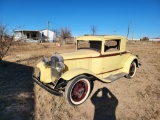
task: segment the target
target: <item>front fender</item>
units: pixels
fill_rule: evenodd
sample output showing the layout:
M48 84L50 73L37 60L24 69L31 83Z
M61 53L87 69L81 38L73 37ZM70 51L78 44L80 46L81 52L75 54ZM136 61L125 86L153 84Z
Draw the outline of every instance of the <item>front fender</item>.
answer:
M37 67L40 71L40 81L44 83L51 83L52 82L51 75L51 71L50 67L48 67L44 66L42 62L41 62L37 64Z
M130 66L133 61L135 61L137 68L138 66L138 58L135 56L130 56L125 63L124 67L123 67L122 71L126 73L129 73Z
M64 80L68 81L77 76L83 74L87 74L91 75L96 76L96 74L86 69L80 68L74 68L76 69L72 69L64 73L60 78L60 79L64 79Z

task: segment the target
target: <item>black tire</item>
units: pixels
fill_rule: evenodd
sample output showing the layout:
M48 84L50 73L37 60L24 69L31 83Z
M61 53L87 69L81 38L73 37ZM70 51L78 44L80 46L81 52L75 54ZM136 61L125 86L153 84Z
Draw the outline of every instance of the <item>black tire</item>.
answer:
M136 72L136 63L133 61L130 66L129 72L126 76L126 78L131 79L133 78Z
M77 106L83 103L88 97L91 91L92 87L91 81L90 81L88 77L84 75L80 75L80 76L75 77L73 80L69 81L66 87L65 92L65 96L68 103L73 106Z

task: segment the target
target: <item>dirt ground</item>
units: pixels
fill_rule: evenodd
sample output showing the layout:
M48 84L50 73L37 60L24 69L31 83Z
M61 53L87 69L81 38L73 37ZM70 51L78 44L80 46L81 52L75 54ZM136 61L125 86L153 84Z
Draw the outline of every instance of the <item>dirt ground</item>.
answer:
M40 120L96 120L160 120L160 103L159 105L160 97L160 43L154 42L156 43L148 42L133 41L127 43L127 50L131 51L134 54L139 56L141 65L137 70L135 77L129 81L127 78L122 78L112 83L103 83L98 81L94 81L94 87L88 99L81 105L77 107L73 107L69 105L66 101L64 97L58 97L51 94L46 91L33 82L32 77L33 72L36 65L44 56L49 57L56 52L60 53L69 52L75 51L75 44L69 44L58 47L53 44L46 44L48 43L40 44L32 43L28 44L26 43L13 45L4 59L3 63L0 64L0 120L33 120L31 119Z

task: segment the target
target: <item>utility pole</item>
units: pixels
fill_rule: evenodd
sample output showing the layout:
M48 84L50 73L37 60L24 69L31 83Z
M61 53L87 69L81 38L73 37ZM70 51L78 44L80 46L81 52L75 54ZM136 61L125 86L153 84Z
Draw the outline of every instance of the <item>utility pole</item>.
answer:
M129 35L130 29L130 27L128 25L127 36L127 40Z
M132 41L133 41L134 29L133 20L132 23Z
M50 22L48 20L48 24L47 33L47 40L49 43L49 26Z

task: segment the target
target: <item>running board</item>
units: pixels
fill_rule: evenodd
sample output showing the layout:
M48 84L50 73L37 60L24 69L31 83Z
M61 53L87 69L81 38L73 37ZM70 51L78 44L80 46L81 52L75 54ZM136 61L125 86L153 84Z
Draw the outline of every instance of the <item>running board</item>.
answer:
M121 73L116 74L114 75L110 75L109 77L103 78L107 81L110 81L111 82L115 81L125 76L126 75L128 74L123 72Z

